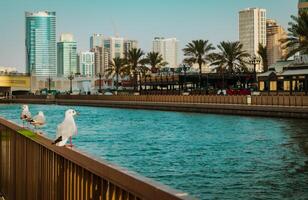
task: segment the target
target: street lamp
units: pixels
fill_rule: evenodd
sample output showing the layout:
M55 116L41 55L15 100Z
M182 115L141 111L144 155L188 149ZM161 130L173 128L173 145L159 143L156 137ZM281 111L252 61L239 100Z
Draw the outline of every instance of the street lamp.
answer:
M185 63L181 66L183 67L184 75L184 92L188 91L187 90L186 77L187 73L186 73L188 68Z
M251 64L254 66L254 72L253 70L254 76L254 83L258 82L257 81L256 72L256 66L258 63L259 65L261 61L259 57L258 59L258 57L254 55L249 62Z
M53 79L49 76L47 79L48 83L48 95L50 93L51 87L51 83Z
M74 76L72 72L68 77L68 78L70 81L70 95L72 92L72 81L74 78Z
M101 84L102 78L102 74L100 73L98 73L99 79L99 88L98 92L101 93L102 91Z

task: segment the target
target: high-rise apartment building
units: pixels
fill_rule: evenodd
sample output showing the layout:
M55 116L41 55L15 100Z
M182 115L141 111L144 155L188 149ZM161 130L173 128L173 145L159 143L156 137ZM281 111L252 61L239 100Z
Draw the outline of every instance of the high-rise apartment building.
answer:
M79 56L79 70L80 75L85 76L94 76L95 55L94 52L81 52Z
M308 11L308 0L299 0L298 7L299 14L300 13L304 11Z
M57 69L58 76L68 76L71 74L76 74L77 72L77 45L76 41L74 41L73 35L69 33L65 33L60 35L60 42L57 43L57 55L58 71Z
M56 57L56 12L40 11L38 12L25 12L25 34L26 56L26 73L36 76L57 76Z
M95 34L97 33L93 34L90 38L90 49L92 49L96 47L96 46L101 47L105 46L104 45L104 38L103 34Z
M138 41L136 40L124 40L124 56L126 56L130 50L136 48L137 50L138 46Z
M122 58L124 58L124 38L120 37L111 37L109 38L104 40L104 69L106 69L109 67L109 63L112 59L117 57Z
M281 44L280 40L287 37L287 34L283 28L279 25L274 20L268 19L267 22L267 46L266 44L267 50L268 64L269 66L275 63L279 60L280 60L286 55L287 51L287 50L282 48L282 44Z
M164 60L164 61L168 62L168 66L174 68L178 66L178 40L175 38L167 38L167 39L160 37L155 37L153 41L153 45L152 50L161 54Z
M100 75L104 74L105 70L105 66L104 68L105 62L104 63L105 57L105 51L104 47L101 47L97 46L93 48L90 51L94 53L95 59L95 75L102 74Z
M239 12L239 39L240 41L243 45L243 50L247 51L251 56L258 56L258 50L259 44L266 45L266 11L265 9L255 8L249 8ZM256 67L256 71L260 72L264 70L261 64ZM252 65L251 68L253 67Z

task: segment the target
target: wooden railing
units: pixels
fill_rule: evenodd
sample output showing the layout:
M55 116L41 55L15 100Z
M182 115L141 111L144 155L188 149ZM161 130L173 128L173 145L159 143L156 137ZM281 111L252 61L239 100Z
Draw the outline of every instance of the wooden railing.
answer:
M191 199L187 194L172 190L145 178L140 177L116 166L107 163L101 160L92 158L74 149L63 147L57 147L51 144L50 140L42 136L33 133L20 127L13 123L0 118L0 192L7 200L62 200L60 199L69 200L138 200L142 199L161 200Z

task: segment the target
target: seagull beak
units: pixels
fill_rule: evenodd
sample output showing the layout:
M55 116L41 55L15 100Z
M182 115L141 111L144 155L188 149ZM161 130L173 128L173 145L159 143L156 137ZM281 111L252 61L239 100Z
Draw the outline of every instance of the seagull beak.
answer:
M80 116L80 112L76 112L77 117L79 114Z

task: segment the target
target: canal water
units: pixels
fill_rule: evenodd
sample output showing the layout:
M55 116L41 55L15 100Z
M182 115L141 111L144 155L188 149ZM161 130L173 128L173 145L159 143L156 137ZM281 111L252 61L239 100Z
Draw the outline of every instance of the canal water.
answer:
M199 199L308 199L308 120L303 120L217 115L154 111L123 109L69 106L46 105L30 105L30 110L34 114L42 110L46 115L48 124L42 129L51 139L55 139L55 131L57 124L63 120L65 109L74 108L81 113L76 119L78 127L78 134L73 140L76 147L99 157L180 190L186 192ZM21 124L19 119L20 105L0 105L0 115Z

